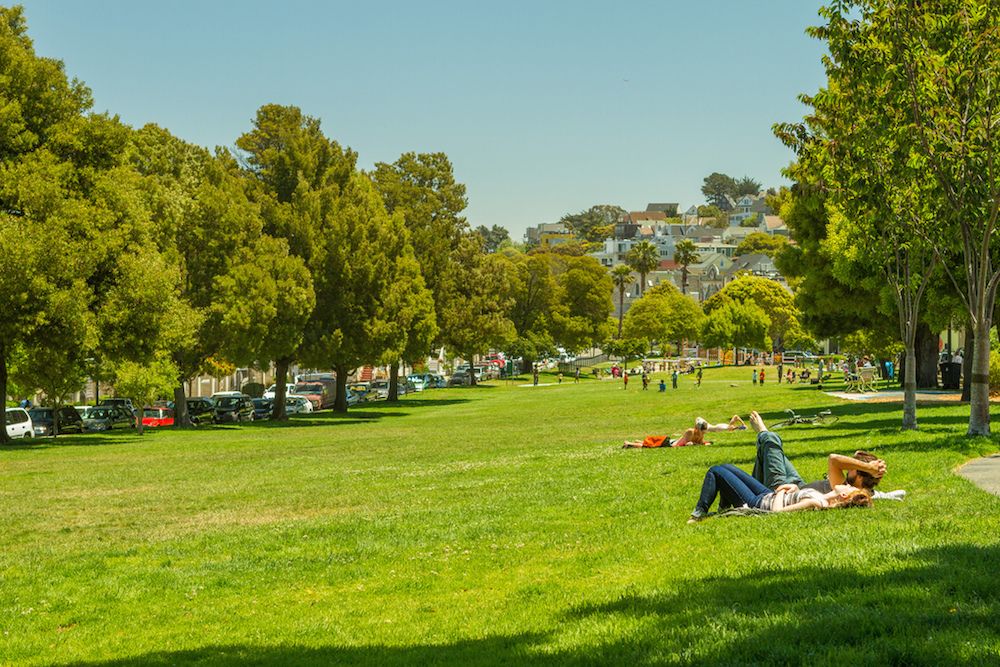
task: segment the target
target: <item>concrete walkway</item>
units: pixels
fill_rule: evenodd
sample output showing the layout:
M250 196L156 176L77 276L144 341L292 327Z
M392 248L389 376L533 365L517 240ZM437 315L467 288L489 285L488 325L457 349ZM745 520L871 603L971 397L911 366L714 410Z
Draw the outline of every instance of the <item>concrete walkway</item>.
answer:
M1000 453L971 461L959 469L959 473L983 489L996 495L1000 495Z

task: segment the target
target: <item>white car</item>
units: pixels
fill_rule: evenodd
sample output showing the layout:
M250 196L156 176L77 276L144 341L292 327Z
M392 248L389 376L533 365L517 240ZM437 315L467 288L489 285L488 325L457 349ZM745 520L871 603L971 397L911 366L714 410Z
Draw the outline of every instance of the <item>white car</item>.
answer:
M272 401L275 399L276 393L276 384L271 384L263 394L263 398ZM294 392L295 383L286 383L286 397Z
M313 406L311 402L307 397L293 394L286 395L286 414L288 415L309 413L313 412Z
M14 408L6 408L5 413L5 424L8 437L12 439L23 438L34 438L34 428L30 417L27 411L22 408L16 407Z
M418 375L414 374L407 377L407 380L413 385L415 392L421 392L425 390L426 386L426 378L422 375Z

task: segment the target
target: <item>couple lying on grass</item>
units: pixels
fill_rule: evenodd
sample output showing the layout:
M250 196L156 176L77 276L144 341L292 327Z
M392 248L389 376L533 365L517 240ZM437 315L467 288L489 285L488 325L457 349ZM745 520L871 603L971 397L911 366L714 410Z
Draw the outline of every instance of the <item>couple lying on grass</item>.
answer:
M829 455L827 479L805 484L783 451L782 443L777 434L770 432L757 412L750 412L751 425L757 433L757 453L752 476L731 464L712 466L706 474L698 502L688 522L695 523L708 517L710 508L718 496L720 511L735 507L768 512L781 512L842 507L871 507L874 488L886 472L885 462L866 452L858 451L853 458L833 454Z
M748 428L739 415L734 415L728 423L711 424L701 417L696 418L695 425L685 431L680 438L672 441L666 436L647 436L641 441L625 441L623 448L644 448L677 447L692 445L708 445L712 443L705 440L705 433L738 430L744 430Z

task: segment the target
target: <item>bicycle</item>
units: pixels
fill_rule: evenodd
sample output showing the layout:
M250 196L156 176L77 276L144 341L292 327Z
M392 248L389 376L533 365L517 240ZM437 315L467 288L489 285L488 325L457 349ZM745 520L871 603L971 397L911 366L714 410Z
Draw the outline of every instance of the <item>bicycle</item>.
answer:
M771 429L777 429L789 426L805 424L812 425L829 425L838 421L839 417L835 415L829 410L824 410L813 416L805 416L796 414L791 408L784 410L791 416L787 419L772 425Z

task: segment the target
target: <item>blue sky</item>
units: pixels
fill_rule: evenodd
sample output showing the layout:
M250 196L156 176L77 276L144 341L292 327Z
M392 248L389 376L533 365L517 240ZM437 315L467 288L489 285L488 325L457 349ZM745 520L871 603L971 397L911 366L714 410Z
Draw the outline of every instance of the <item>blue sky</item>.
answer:
M701 180L712 171L752 176L767 186L783 183L780 172L792 156L770 133L773 122L799 119L805 111L795 97L822 85L821 44L805 36L805 27L818 23L819 0L572 1L482 3L430 0L422 2L149 2L28 0L23 2L37 53L64 60L68 73L85 81L93 90L96 110L117 113L128 124L156 123L187 140L208 146L232 146L263 103L292 104L321 119L327 135L357 151L361 168L395 160L404 151L443 151L451 157L458 180L468 185L469 223L506 226L518 240L526 227L605 202L640 211L649 202L702 203Z

